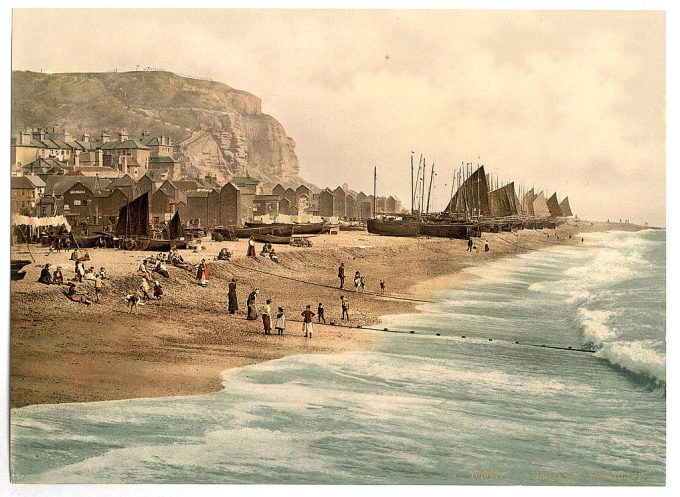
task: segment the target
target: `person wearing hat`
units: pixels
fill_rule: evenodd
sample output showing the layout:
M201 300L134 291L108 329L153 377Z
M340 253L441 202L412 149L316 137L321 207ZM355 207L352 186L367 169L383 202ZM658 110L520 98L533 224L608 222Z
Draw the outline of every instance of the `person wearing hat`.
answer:
M155 279L154 283L153 292L154 298L158 299L156 300L161 300L161 299L163 295L163 289L159 281Z
M260 290L256 288L249 295L247 301L248 310L247 319L249 320L253 320L257 319L257 313L255 307L255 303L257 296Z
M234 278L232 278L228 286L228 312L231 314L235 314L236 311L238 311L238 303L236 290L237 286L236 282L238 281Z
M285 323L286 319L285 314L283 307L278 307L276 326L275 326L278 335L283 335L283 334L285 330Z
M63 279L62 268L61 266L57 266L57 267L53 274L53 282L54 284L63 285L64 281Z
M210 274L205 259L202 259L198 267L196 277L199 281L200 286L207 287L208 281L210 278Z
M50 273L50 265L48 262L41 271L40 276L38 280L38 282L49 285L53 283L51 271Z

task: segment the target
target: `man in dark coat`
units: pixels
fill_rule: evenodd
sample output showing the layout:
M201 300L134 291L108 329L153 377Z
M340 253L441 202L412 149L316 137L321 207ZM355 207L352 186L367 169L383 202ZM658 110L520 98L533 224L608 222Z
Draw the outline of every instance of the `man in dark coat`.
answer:
M340 281L340 285L339 287L340 289L344 288L345 276L345 272L344 263L341 263L338 269L338 277Z

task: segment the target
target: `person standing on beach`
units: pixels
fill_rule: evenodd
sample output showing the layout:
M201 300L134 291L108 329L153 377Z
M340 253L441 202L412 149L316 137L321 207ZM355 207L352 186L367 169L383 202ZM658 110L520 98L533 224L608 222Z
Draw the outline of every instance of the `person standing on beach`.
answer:
M490 251L490 247L488 241L489 240L485 240L484 247L484 252L488 252Z
M247 301L248 312L247 317L248 320L254 320L258 317L255 308L255 303L259 289L255 288L249 295Z
M266 335L271 335L271 300L267 300L266 303L265 309L263 310L262 317L264 333Z
M472 247L474 242L473 241L470 237L467 243L467 251L472 252Z
M95 302L99 304L100 302L101 304L100 297L103 286L103 282L100 275L98 273L95 277L94 287L95 289Z
M209 278L211 278L207 264L204 258L198 266L196 278L199 280L199 285L203 287L207 287Z
M283 334L285 330L285 319L286 321L284 310L281 306L278 309L277 315L276 328L278 335L283 335Z
M385 290L385 281L382 279L379 280L380 289L380 293L383 294L384 294Z
M324 314L325 310L323 305L324 304L320 303L318 304L317 313L318 321L320 324L323 320L324 325L326 322Z
M233 315L238 309L238 305L236 289L237 287L235 278L232 278L228 286L228 312Z
M255 258L256 257L255 242L253 236L251 236L248 241L248 243L247 256Z
M140 290L142 291L142 300L146 301L151 299L150 298L149 293L151 289L147 279L145 276L142 276L142 282L140 286Z
M341 305L342 315L341 319L345 321L345 319L349 321L349 314L348 312L349 308L349 304L347 300L344 296L341 296Z
M305 333L304 337L312 338L313 326L312 318L316 315L311 311L311 306L307 304L306 310L301 313L303 317L303 330Z
M359 288L361 283L361 276L359 271L356 271L354 278L354 288L355 292L358 291Z
M345 278L345 272L344 263L341 263L338 269L338 277L340 281L340 285L339 288L342 289L344 288Z

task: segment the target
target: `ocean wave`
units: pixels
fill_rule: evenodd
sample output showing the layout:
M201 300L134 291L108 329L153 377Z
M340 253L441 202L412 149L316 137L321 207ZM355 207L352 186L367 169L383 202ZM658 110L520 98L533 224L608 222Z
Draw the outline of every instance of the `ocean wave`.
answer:
M604 342L616 338L616 333L607 326L607 322L614 314L612 311L592 310L585 308L579 308L579 314L583 336L585 343L595 347L601 347Z
M649 379L656 386L665 387L666 379L666 357L664 353L652 349L639 342L609 342L602 345L602 347L597 351L596 356L605 359L615 367L619 367L632 373Z

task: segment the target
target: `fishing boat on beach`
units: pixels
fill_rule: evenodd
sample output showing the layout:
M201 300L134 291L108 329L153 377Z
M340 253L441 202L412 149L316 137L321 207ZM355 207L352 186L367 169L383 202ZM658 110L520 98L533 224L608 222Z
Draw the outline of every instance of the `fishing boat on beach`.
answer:
M169 251L173 245L177 248L186 248L187 244L184 238L184 232L179 213L176 212L167 227L161 230L153 229L149 220L149 193L144 193L120 209L115 234L114 241L118 247L130 250L140 250Z
M261 243L284 244L290 244L293 238L292 236L281 236L270 234L257 234L253 236L254 241Z

